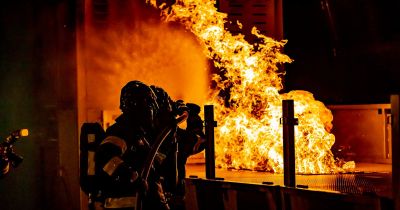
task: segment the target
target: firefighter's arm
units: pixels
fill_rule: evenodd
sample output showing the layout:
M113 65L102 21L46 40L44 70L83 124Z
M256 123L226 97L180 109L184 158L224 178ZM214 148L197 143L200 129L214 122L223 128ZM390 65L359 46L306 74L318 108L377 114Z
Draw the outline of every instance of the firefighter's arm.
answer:
M189 116L187 120L187 126L186 131L193 137L188 137L192 139L192 154L195 154L200 152L205 148L205 144L206 140L205 135L203 129L204 128L203 121L199 115L201 110L200 106L196 104L192 103L188 103L186 104L189 109Z
M129 167L122 159L122 155L126 152L127 148L126 142L122 138L115 136L107 136L102 142L97 150L95 159L96 161L96 165L104 172L115 180L124 183L132 183L137 180L139 175L138 172Z

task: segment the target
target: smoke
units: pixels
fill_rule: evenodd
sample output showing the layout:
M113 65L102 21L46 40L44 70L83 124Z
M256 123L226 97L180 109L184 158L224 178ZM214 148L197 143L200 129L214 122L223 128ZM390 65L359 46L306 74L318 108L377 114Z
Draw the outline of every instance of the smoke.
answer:
M191 33L176 25L153 21L136 20L132 27L122 26L117 26L109 27L105 30L95 30L85 35L85 58L87 98L87 109L118 109L120 89L129 81L134 80L139 80L147 84L152 84L164 88L174 100L182 99L188 102L203 104L207 97L209 82L208 62L202 50L202 48Z

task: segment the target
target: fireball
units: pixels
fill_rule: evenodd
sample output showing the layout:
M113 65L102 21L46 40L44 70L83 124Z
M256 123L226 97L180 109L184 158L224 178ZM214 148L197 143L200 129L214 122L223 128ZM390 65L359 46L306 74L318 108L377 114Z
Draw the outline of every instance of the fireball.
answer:
M336 165L331 149L335 141L334 135L330 133L332 126L333 117L330 110L321 102L316 100L310 92L297 90L287 93L281 93L283 87L282 80L284 73L278 66L293 61L287 56L281 52L287 40L278 41L259 33L258 29L253 27L252 34L258 37L260 41L254 44L247 42L242 34L232 35L224 26L228 15L217 11L214 0L178 0L172 6L160 5L161 17L166 21L180 22L197 37L199 42L204 48L204 53L213 61L216 68L221 70L212 77L215 86L210 94L209 100L215 107L215 114L218 125L215 134L216 143L215 148L217 166L223 168L278 172L283 173L283 158L282 127L279 122L282 115L282 100L294 99L295 116L299 122L295 128L296 168L296 173L332 173L346 170ZM147 0L152 5L157 7L156 0ZM354 164L346 164L346 169L355 168Z

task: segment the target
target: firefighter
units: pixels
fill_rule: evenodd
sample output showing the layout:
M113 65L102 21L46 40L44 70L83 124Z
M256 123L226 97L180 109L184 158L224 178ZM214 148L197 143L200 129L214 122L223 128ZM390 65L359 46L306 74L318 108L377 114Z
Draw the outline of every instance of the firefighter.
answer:
M158 158L161 170L161 175L163 179L163 184L169 205L174 210L181 210L185 209L184 201L185 195L185 182L186 172L185 168L187 160L191 155L201 152L205 147L205 136L203 130L203 121L199 115L200 111L200 106L190 103L185 104L182 100L173 101L164 89L156 86L151 86L157 97L157 102L159 106L159 117L156 119L163 119L162 115L168 115L177 116L181 115L183 111L188 111L189 115L186 122L186 129L176 127L176 132L170 134L168 139L161 146L159 154L165 158Z
M1 178L8 174L10 170L10 165L14 168L18 167L21 162L23 161L23 157L15 153L13 147L14 143L21 137L28 136L28 129L18 129L20 130L13 131L4 141L0 143L0 178Z
M135 196L138 191L142 192L143 210L165 210L169 208L165 198L156 167L152 167L148 180L143 180L140 176L140 171L157 133L156 134L155 119L159 108L156 99L156 95L149 86L139 81L130 81L121 89L120 103L120 107L122 114L116 119L116 123L106 130L105 138L98 147L95 157L96 165L96 174L100 176L102 180L101 186L102 198L105 209L137 209L137 197Z

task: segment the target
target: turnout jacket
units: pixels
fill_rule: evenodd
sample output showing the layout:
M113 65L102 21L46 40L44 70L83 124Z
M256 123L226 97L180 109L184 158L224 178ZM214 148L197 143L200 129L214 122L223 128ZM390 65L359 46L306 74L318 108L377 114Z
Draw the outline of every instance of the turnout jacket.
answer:
M112 208L128 208L135 207L129 205L130 200L124 201L122 205L117 204L107 203L108 201L123 200L127 198L132 198L138 190L148 190L144 199L143 209L169 209L164 207L166 202L161 187L160 189L159 178L154 167L151 170L149 178L145 184L139 176L140 172L143 168L143 164L151 147L153 137L142 128L139 123L123 114L116 119L116 123L106 130L106 136L98 148L95 155L96 167L96 172L101 178L102 196L104 200L105 206L112 205Z

